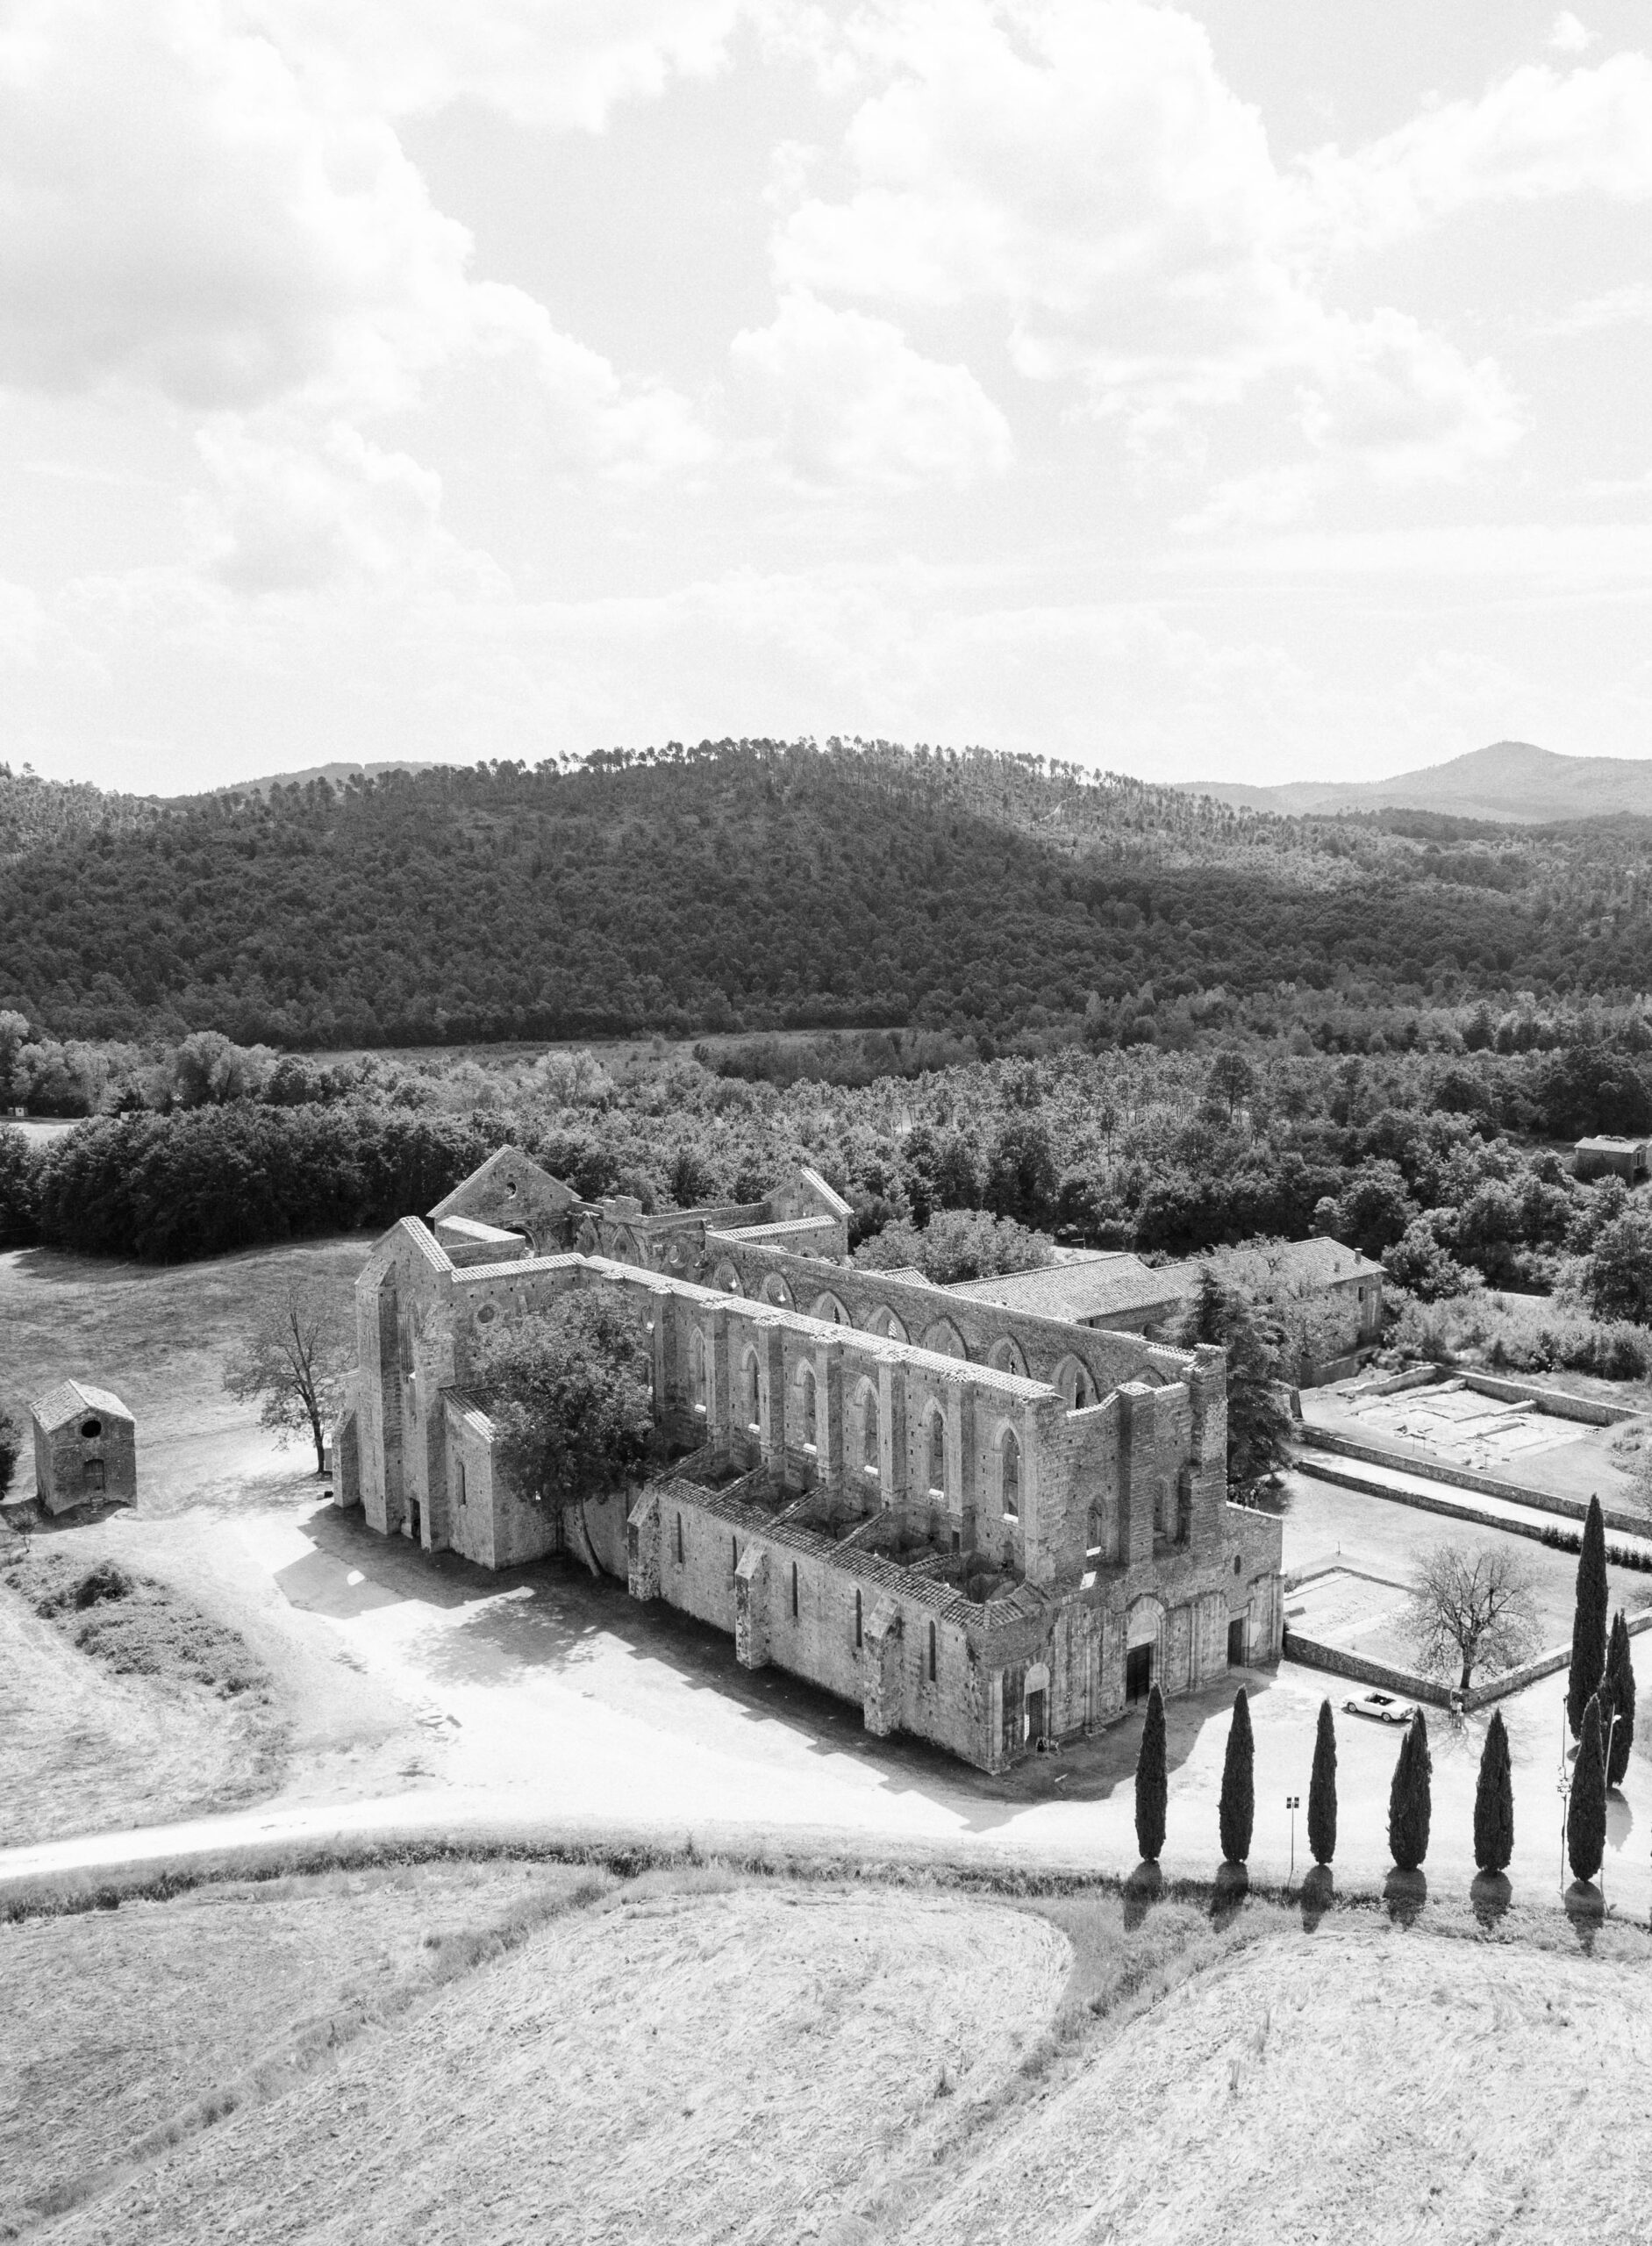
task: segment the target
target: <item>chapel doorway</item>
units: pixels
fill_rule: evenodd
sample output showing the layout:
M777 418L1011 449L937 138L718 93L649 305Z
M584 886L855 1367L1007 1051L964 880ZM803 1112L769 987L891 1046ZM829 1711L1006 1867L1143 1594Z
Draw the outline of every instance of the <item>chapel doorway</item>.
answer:
M1227 1634L1227 1663L1230 1667L1244 1666L1246 1660L1246 1617L1241 1616L1230 1620Z
M1046 1727L1046 1692L1041 1689L1027 1694L1026 1702L1028 1742L1035 1744L1044 1737Z
M1128 1703L1146 1699L1152 1684L1153 1646L1150 1642L1127 1649L1126 1659L1126 1699Z

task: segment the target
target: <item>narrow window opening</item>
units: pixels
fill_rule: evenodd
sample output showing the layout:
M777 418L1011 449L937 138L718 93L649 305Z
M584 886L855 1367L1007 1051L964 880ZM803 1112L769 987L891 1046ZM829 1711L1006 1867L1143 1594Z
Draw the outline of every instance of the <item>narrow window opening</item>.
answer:
M794 1620L799 1617L799 1572L797 1563L794 1562L791 1566L790 1576L790 1612Z
M1012 1520L1019 1519L1020 1486L1019 1442L1013 1433L1006 1433L1003 1442L1001 1471L1002 1510L1005 1517Z
M731 1573L737 1573L739 1563L739 1549L737 1537L731 1540Z
M683 1516L679 1511L676 1517L676 1556L677 1563L681 1566L684 1558L684 1544Z
M938 1634L936 1623L932 1620L928 1626L928 1677L932 1683L937 1679L938 1655Z
M855 1595L855 1647L857 1652L863 1649L863 1611L862 1593L858 1589Z

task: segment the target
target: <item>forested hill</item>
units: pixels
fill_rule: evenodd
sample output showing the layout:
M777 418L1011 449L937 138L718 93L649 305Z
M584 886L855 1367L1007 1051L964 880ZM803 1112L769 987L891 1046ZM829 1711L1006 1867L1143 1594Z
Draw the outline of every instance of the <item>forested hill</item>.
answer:
M104 790L91 784L48 781L26 769L15 773L8 764L0 762L0 880L4 879L4 861L49 840L61 840L104 828L113 831L153 825L163 816L161 806L150 799Z
M195 799L135 824L121 817L49 835L0 867L0 1001L55 1035L134 1036L217 1026L240 1041L311 1048L667 1030L913 1023L994 1034L1045 1026L1169 995L1304 987L1457 997L1501 990L1626 995L1648 985L1648 825L1512 832L1407 813L1353 821L1273 819L1028 760L899 751L885 745L726 744L591 758L573 770L500 762Z

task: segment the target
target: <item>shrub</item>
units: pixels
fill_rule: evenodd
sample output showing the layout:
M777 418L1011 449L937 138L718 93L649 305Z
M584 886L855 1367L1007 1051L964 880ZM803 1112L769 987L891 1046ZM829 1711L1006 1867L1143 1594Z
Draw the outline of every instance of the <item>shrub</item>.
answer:
M1150 1689L1135 1778L1135 1822L1139 1849L1143 1861L1155 1863L1162 1853L1166 1832L1168 1791L1166 1732L1162 1693L1156 1682Z
M1310 1849L1316 1864L1329 1865L1334 1859L1337 1834L1336 1745L1333 1711L1329 1698L1323 1700L1319 1710L1307 1807L1307 1829Z
M1432 1762L1427 1743L1426 1719L1419 1708L1402 1742L1391 1788L1389 1843L1394 1863L1401 1871L1412 1872L1420 1869L1427 1857L1431 1822L1431 1783Z
M1513 1841L1513 1811L1511 1757L1505 1723L1500 1711L1494 1711L1489 1724L1480 1764L1474 1810L1474 1849L1476 1863L1481 1871L1498 1875L1505 1870L1512 1857Z
M1226 1746L1219 1810L1219 1837L1225 1861L1241 1864L1248 1860L1254 1827L1254 1739L1246 1691L1242 1686L1237 1691Z

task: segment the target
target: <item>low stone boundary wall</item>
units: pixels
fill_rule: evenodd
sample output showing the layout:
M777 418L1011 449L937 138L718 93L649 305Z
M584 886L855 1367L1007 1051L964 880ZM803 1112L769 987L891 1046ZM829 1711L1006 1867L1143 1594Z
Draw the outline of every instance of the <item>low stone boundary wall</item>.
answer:
M1365 1393L1381 1396L1388 1396L1436 1384L1450 1377L1447 1368L1433 1363L1427 1363L1372 1384Z
M1303 1636L1287 1627L1284 1642L1284 1657L1312 1667L1442 1707L1448 1705L1449 1693L1446 1685L1398 1669L1393 1669Z
M1304 1421L1297 1437L1300 1443L1363 1463L1496 1498L1577 1521L1586 1519L1587 1503L1439 1462L1434 1456L1387 1449ZM1619 1510L1602 1508L1606 1526L1620 1533L1647 1535L1649 1524ZM1421 1496L1384 1487L1382 1493L1429 1509L1432 1501ZM1296 1462L1304 1470L1318 1474L1319 1470L1304 1457ZM1434 1509L1453 1512L1460 1511L1441 1501ZM1347 1486L1370 1489L1370 1484L1347 1483ZM1320 1474L1319 1478L1336 1480L1341 1477Z
M1545 1415L1576 1420L1596 1426L1610 1426L1641 1415L1631 1406L1607 1404L1520 1380L1463 1369L1448 1376L1468 1388L1498 1400L1529 1403Z
M1283 1654L1284 1658L1446 1708L1451 1704L1452 1688L1443 1683L1374 1663L1286 1630ZM1548 1649L1529 1663L1472 1686L1462 1698L1465 1711L1473 1712L1570 1666L1571 1647L1568 1644ZM1652 1610L1626 1620L1627 1631L1634 1636L1652 1628Z

